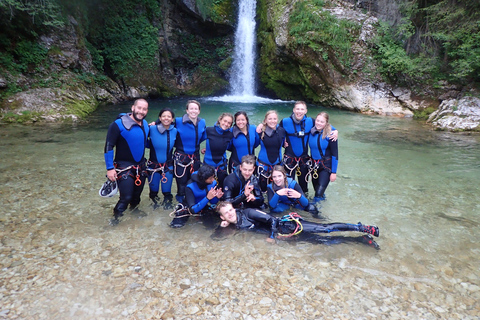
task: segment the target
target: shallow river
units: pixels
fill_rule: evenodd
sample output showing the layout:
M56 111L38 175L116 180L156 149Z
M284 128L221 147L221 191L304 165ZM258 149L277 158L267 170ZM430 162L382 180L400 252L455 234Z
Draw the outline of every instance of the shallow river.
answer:
M304 213L305 218L318 221L374 224L380 227L380 237L375 239L379 248L358 233L340 234L336 237L320 237L310 242L280 241L273 245L266 242L263 234L242 232L212 238L213 229L192 218L186 227L179 230L169 228L169 212L152 208L146 191L143 195L139 214L127 213L119 225L113 227L108 224L117 198L100 198L97 191L105 179L103 148L108 125L118 113L129 111L129 104L101 108L84 123L71 125L0 126L0 319L290 319L478 319L480 315L480 259L479 226L480 136L437 132L415 120L363 115L329 109L331 123L339 130L340 161L337 181L327 188L327 200L322 203L320 220ZM278 109L281 118L290 114L293 103L280 103L259 105L222 103L202 100L202 115L211 126L221 111L247 110L252 123L259 123L268 109ZM152 101L147 119L152 122L162 107L172 107L179 117L183 114L185 100ZM315 116L322 108L310 105L309 116Z

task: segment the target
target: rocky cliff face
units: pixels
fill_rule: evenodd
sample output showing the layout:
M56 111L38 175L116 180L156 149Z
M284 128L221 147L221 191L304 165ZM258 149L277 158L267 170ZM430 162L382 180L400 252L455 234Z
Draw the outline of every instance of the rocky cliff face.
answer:
M94 67L90 53L85 44L84 32L74 17L70 17L66 27L60 32L42 35L39 39L40 44L49 50L49 63L29 74L0 76L0 91L13 82L24 87L35 88L14 94L0 104L4 121L77 119L90 113L100 102L111 103L141 97L164 97L184 95L199 96L222 93L227 88L228 71L231 61L236 2L228 0L210 2L195 0L162 0L162 19L155 22L158 27L158 56L153 69L139 69L132 78L109 78ZM393 23L401 18L396 1L379 0L367 1L331 1L323 8L340 23L346 22L350 32L346 36L351 44L348 63L342 49L318 33L314 26L296 37L293 34L291 20L299 13L294 11L299 2L293 0L258 0L257 7L259 57L258 66L260 94L276 96L285 99L305 100L331 107L366 113L407 117L440 107L430 118L430 123L437 128L452 130L479 130L477 113L480 108L480 99L464 99L465 89L442 83L436 89L426 88L416 88L415 93L409 88L395 87L383 81L376 71L378 67L372 57L372 47L378 24L378 17ZM307 6L304 10L309 11L308 1L304 1ZM299 43L298 38L303 36L303 43ZM470 119L465 122L457 119ZM319 11L312 14L323 14Z
M259 7L261 22L259 32L260 46L259 73L266 92L272 92L285 99L299 99L312 101L330 107L344 109L358 112L405 117L411 117L424 111L437 109L444 99L454 98L455 104L462 105L467 101L456 99L462 96L462 89L439 83L439 88L415 88L415 94L410 88L393 86L382 80L377 71L378 66L372 58L373 54L371 50L378 25L378 17L393 24L401 18L397 1L329 1L329 5L323 9L340 21L349 21L353 25L351 35L353 37L351 49L352 58L347 67L340 59L340 53L318 34L316 43L309 43L308 35L300 46L292 33L291 20L297 1L291 0L284 1L262 0ZM456 126L450 121L449 127L439 120L431 122L436 128L458 130L479 130L478 125ZM463 110L480 110L480 102L470 100L468 108L458 107ZM322 15L320 11L312 14Z
M94 67L90 53L86 46L85 31L75 18L70 16L64 28L48 34L41 35L38 39L38 43L48 50L48 59L43 65L29 73L19 74L7 73L0 76L0 91L14 85L29 89L17 93L0 102L0 118L5 122L16 122L76 120L90 113L101 103L115 103L120 101L142 97L165 97L185 95L198 96L210 95L226 90L228 82L226 81L232 47L234 12L235 8L231 0L225 0L210 6L198 6L194 0L163 0L162 5L162 14L161 21L155 21L159 25L158 44L158 56L153 69L138 69L132 78L105 77L104 72Z

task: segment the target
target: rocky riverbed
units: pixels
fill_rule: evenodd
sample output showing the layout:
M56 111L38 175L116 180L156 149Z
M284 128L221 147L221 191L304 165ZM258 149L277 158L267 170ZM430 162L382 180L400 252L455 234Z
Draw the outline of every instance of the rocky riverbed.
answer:
M393 240L380 238L381 251L364 244L342 244L329 246L321 244L282 242L272 245L265 243L265 235L250 233L237 233L223 239L211 239L212 231L193 218L183 230L173 230L168 227L169 218L166 211L155 212L145 206L146 217L130 213L118 226L108 226L109 201L98 200L104 209L99 212L95 208L98 203L76 209L60 199L41 202L37 210L22 214L20 204L31 190L25 190L23 194L3 205L11 208L6 215L2 215L0 258L1 269L0 318L17 319L305 319L413 319L478 319L480 315L478 277L470 273L470 268L458 269L453 265L423 266L419 264L412 270L409 265L414 257L404 257L404 261L395 261L390 252L396 250ZM54 213L49 210L53 206L63 206L64 210Z

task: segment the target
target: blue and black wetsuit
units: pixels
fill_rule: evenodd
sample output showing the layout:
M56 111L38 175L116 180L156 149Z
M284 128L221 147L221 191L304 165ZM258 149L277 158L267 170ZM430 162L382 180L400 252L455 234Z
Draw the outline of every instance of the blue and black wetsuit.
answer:
M271 213L277 213L285 211L292 207L303 210L308 211L312 213L318 213L318 211L314 205L309 203L300 186L296 181L291 178L287 178L287 188L293 189L297 191L301 194L300 198L296 199L285 196L278 195L276 192L285 187L279 187L273 183L269 184L267 188L268 202L270 209Z
M104 156L107 170L116 169L118 177L117 180L120 193L120 198L114 209L114 214L115 218L121 217L129 204L132 208L136 206L140 203L140 197L143 190L146 176L146 167L144 153L147 143L147 138L149 134L149 129L147 121L143 120L141 126L130 117L130 114L121 114L114 122L110 124L107 134L104 152Z
M258 134L254 125L247 124L247 136L235 125L232 130L233 137L229 146L228 149L231 153L228 166L229 166L229 172L232 173L237 166L240 165L242 157L246 155L255 155L255 149L260 143L260 139Z
M265 206L264 202L264 198L260 189L257 177L253 175L246 181L240 171L240 167L237 167L234 172L230 174L225 178L224 183L224 194L223 199L232 203L235 208L241 207L260 208ZM247 202L245 193L244 193L246 185L248 181L254 188L252 192L256 200Z
M315 191L315 201L319 201L325 199L325 191L330 181L330 175L337 172L338 162L338 142L330 140L328 137L322 138L323 129L320 133L315 127L312 127L309 142L312 164L311 170L313 186Z
M206 128L205 120L198 117L196 125L190 120L187 114L182 117L177 117L175 121L175 125L177 129L177 137L175 143L174 169L177 185L177 201L182 202L185 195L185 187L193 172L199 169L201 163L199 151L200 144L205 138L204 132Z
M293 216L297 221L288 216L285 216L281 218L276 218L262 211L249 208L236 210L237 218L236 228L241 229L258 230L256 229L270 230L272 239L277 234L285 236L302 233L320 233L343 232L347 231L368 233L378 237L379 233L378 227L364 225L360 223L356 224L342 223L335 223L323 224L307 221L297 215Z
M210 201L207 197L208 192L217 185L215 180L210 184L200 181L196 172L194 172L190 180L185 189L185 196L183 200L183 206L187 209L189 214L184 214L179 217L175 217L171 223L171 226L177 228L184 226L188 220L190 214L204 215L212 211L210 206L215 204L220 200L216 197L211 200Z
M282 148L284 144L286 135L285 129L277 125L277 127L274 131L271 127L266 127L265 132L261 134L260 145L261 146L257 161L257 174L259 178L260 187L263 192L267 192L267 185L269 182L272 171L274 165L280 164L282 159Z
M209 165L215 168L216 179L220 188L223 188L223 182L227 175L227 160L226 151L231 141L233 134L231 130L224 130L216 124L212 127L207 127L205 131L206 139L206 149L204 157L204 163Z
M171 203L173 198L171 192L171 188L173 181L173 148L176 140L177 130L172 124L169 128L165 128L158 120L157 123L151 126L149 132L150 133L149 138L150 158L148 162L149 181L150 191L150 196L156 207L157 203L160 184L164 198L163 204L165 209L171 209L172 207Z

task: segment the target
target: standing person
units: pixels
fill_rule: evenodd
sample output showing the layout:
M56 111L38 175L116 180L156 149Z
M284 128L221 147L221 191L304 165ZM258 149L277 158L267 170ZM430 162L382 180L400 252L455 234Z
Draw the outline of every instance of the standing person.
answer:
M272 172L272 183L268 185L267 196L268 194L268 203L272 213L278 213L287 210L291 207L307 211L315 215L318 214L318 210L314 204L310 204L308 199L307 199L300 186L295 180L287 176L285 169L282 165L274 165Z
M233 121L233 116L229 113L222 113L213 127L207 127L205 131L206 141L206 148L201 151L204 153L204 163L209 165L215 168L215 176L219 187L222 188L224 179L228 175L227 170L227 160L226 151L231 141L233 134L231 130L230 131Z
M261 130L260 139L260 150L257 163L258 169L258 174L260 185L262 192L267 192L267 185L270 179L273 166L281 163L282 157L282 147L284 146L286 134L284 128L278 126L278 113L274 110L269 110L266 114L263 123L257 127L257 131Z
M294 179L298 176L298 182L303 190L304 194L308 195L308 185L306 177L309 170L308 159L309 161L308 148L308 140L310 132L314 125L314 121L311 117L307 117L307 104L303 101L296 101L290 117L282 119L280 126L284 128L286 132L286 140L287 142L283 159L283 163L288 175ZM336 140L339 132L332 127L331 139Z
M215 205L223 195L222 190L217 185L215 178L215 169L211 166L207 165L203 165L198 171L192 174L192 177L185 189L186 195L180 210L175 210L175 215L176 215L170 224L170 227L175 228L180 228L184 226L188 220L190 215L207 215L210 211L210 206L207 204Z
M186 105L186 113L181 117L177 117L175 121L175 125L177 129L177 135L175 143L174 168L177 186L177 193L176 198L179 203L181 203L185 195L185 187L193 172L198 170L201 163L199 150L200 144L205 138L204 132L206 128L205 120L199 117L201 106L199 102L195 100L189 100Z
M338 164L338 142L328 138L332 130L331 126L329 123L329 115L325 112L320 112L315 119L315 125L311 130L309 145L311 153L311 162L310 173L312 177L313 186L315 191L314 201L318 202L325 199L325 191L329 183L335 181Z
M173 180L173 148L176 139L177 131L173 124L175 117L174 112L168 108L164 108L159 112L158 119L153 125L150 125L149 136L149 142L150 154L147 171L150 173L149 182L150 191L149 196L154 204L154 208L157 208L159 199L158 195L160 184L164 198L162 203L164 211L173 208L172 202L173 198L171 191Z
M255 152L255 148L260 144L260 139L258 134L254 125L249 124L249 120L248 116L245 111L239 111L234 115L235 123L232 130L233 136L230 144L228 149L231 153L229 161L229 173L232 173L236 167L240 164L242 157L249 154L254 156Z
M274 217L260 210L248 208L242 209L235 209L232 204L226 201L220 201L216 207L216 211L220 214L221 222L220 227L227 227L231 224L235 225L237 229L252 229L267 228L272 234L266 241L273 242L275 238L283 239L295 236L301 233L325 233L350 231L367 233L379 237L379 228L375 226L364 225L359 222L358 224L340 223L335 223L323 224L307 221L294 212L281 218Z
M117 181L120 196L119 200L114 208L114 217L113 224L117 224L122 216L127 207L134 208L140 203L140 197L144 187L146 166L145 165L144 151L147 145L147 139L149 132L148 124L145 119L148 112L148 102L143 99L137 99L131 107L131 113L121 115L110 125L107 133L104 154L107 172L107 178L111 181Z
M264 198L259 186L257 177L253 175L255 168L255 156L251 155L246 155L242 157L241 164L236 167L235 171L227 176L224 181L224 199L232 203L236 207L240 207L261 208L265 207Z

